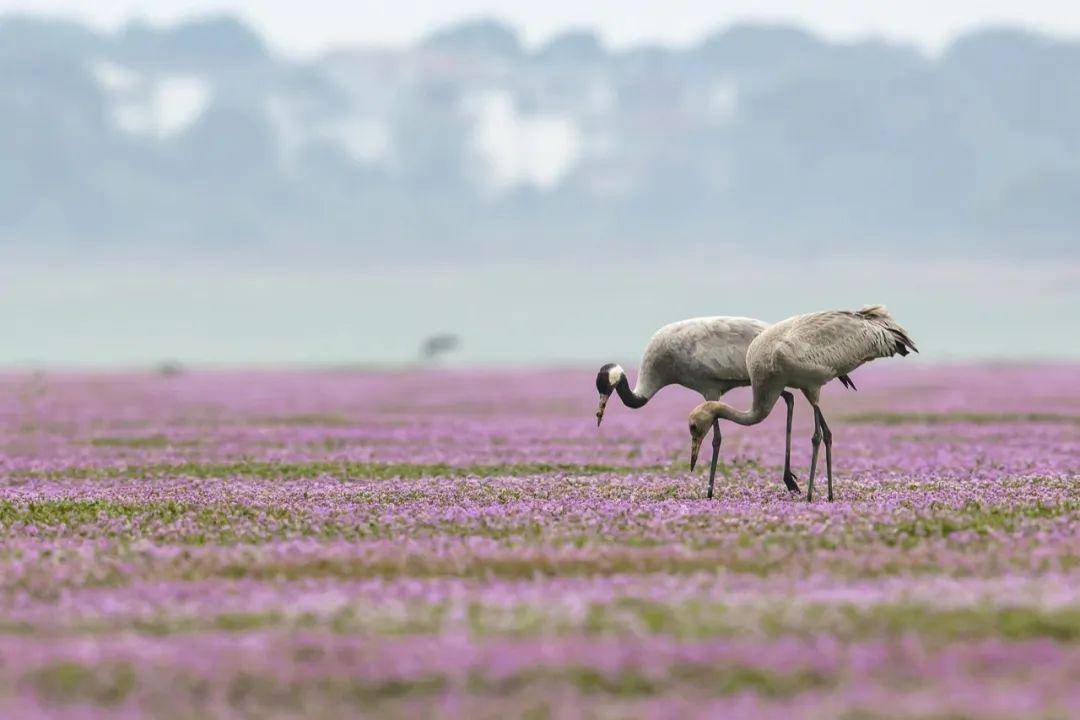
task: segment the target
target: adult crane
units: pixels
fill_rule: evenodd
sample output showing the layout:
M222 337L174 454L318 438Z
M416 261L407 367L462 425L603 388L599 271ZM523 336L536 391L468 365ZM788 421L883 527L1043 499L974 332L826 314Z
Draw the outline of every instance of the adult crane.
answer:
M623 404L632 409L642 408L661 389L669 385L680 385L699 393L708 401L717 400L730 389L751 385L746 363L746 354L751 342L770 326L761 320L742 317L715 316L688 319L665 325L656 332L646 346L639 368L635 387L631 389L626 373L621 366L611 363L602 366L596 378L596 388L600 394L599 407L596 414L598 428L602 421L608 400L613 393L617 393ZM794 396L782 388L780 394L787 404L786 448L783 480L789 492L799 493L800 489L790 468L791 436ZM722 439L718 422L713 425L713 448L707 497L712 498L715 474Z

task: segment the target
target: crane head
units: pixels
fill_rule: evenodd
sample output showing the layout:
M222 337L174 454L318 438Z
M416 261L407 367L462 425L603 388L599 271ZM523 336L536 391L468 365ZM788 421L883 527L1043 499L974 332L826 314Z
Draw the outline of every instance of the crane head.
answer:
M609 363L602 366L596 377L596 388L600 395L599 405L596 415L598 428L602 421L607 402L619 382L625 379L625 372L618 364Z
M704 402L691 412L689 418L689 429L691 441L690 468L692 472L695 468L701 444L703 440L714 420L714 416L708 409Z

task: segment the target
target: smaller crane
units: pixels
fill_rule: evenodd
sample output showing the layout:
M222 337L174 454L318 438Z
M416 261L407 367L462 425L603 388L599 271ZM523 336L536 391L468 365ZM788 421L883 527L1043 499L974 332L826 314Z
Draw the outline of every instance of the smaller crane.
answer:
M828 481L828 501L833 501L832 478L832 434L819 407L820 387L835 378L847 385L852 384L847 375L862 365L875 359L918 352L907 331L896 322L883 306L873 305L856 311L832 310L795 316L772 325L751 342L747 354L747 365L753 393L752 409L743 412L718 401L705 401L691 412L689 422L691 441L690 469L695 466L703 437L720 418L748 426L762 422L786 388L800 389L813 408L815 420L807 495L807 502L812 501L814 481L820 443L824 440Z

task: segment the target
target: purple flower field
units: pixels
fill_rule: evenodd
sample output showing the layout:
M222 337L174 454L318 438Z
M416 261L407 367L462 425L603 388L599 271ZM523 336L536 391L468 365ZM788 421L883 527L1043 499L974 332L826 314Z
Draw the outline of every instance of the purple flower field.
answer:
M884 361L856 373L857 394L829 385L822 404L834 433L836 503L805 503L782 489L783 405L759 427L725 426L716 499L705 500L707 466L689 474L686 414L701 398L676 387L635 412L612 400L602 428L596 429L594 371L278 371L159 374L8 374L0 381L0 717L391 717L1062 718L1076 716L1080 695L1080 365L937 366ZM813 418L798 397L792 464L805 490ZM745 389L727 396L738 407L750 404Z

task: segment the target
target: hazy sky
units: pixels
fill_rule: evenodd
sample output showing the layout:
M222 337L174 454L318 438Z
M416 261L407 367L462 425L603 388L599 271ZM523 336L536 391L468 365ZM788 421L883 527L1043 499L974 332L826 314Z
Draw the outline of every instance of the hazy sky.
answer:
M865 0L665 0L457 0L395 0L383 3L343 0L92 0L0 0L0 12L14 10L84 18L103 26L114 26L134 16L166 21L193 14L227 11L241 14L262 30L279 49L302 55L345 43L399 44L420 37L436 26L465 17L492 16L510 21L521 27L529 42L541 42L555 32L569 26L598 28L610 44L618 46L643 41L690 42L716 27L745 19L796 20L830 37L849 38L876 35L920 44L931 50L938 49L959 32L985 24L1019 24L1060 35L1080 36L1080 2L1073 0L897 0L870 3Z

